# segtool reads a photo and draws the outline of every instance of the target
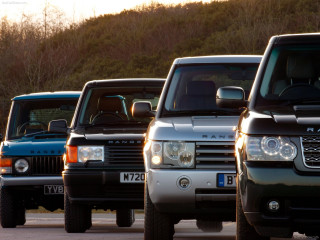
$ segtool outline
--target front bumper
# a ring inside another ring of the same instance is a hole
[[[149,169],[146,180],[148,185],[148,189],[151,200],[159,211],[174,214],[190,215],[205,214],[220,213],[232,219],[235,212],[235,207],[236,191],[235,187],[217,187],[217,179],[218,173],[235,174],[235,171],[225,170],[225,171],[194,169],[183,169],[179,170],[173,169]],[[191,184],[188,188],[184,189],[180,188],[178,183],[182,176],[189,179]]]
[[[62,173],[65,189],[69,196],[70,201],[95,206],[98,208],[103,208],[114,209],[122,207],[138,209],[143,209],[144,197],[144,183],[120,183],[120,172],[144,172],[144,169],[138,171],[118,170],[109,171],[107,170],[89,170],[67,170]]]
[[[261,226],[275,228],[279,226],[286,227],[294,231],[305,231],[303,229],[312,228],[313,225],[318,226],[320,223],[320,176],[299,174],[293,167],[283,167],[279,168],[269,167],[259,167],[250,165],[250,163],[246,162],[243,174],[239,174],[240,192],[244,213],[249,223],[257,227]],[[277,212],[268,210],[268,201],[275,200],[280,203],[280,208]]]
[[[38,176],[40,177],[34,176],[29,176],[21,177],[9,176],[1,175],[0,177],[0,181],[1,187],[14,186],[31,186],[50,185],[63,185],[63,181],[62,176]]]

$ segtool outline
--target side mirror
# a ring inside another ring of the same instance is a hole
[[[217,92],[216,97],[216,102],[218,107],[223,108],[237,108],[246,107],[245,94],[244,90],[240,87],[230,86],[226,86],[228,87],[220,87]]]
[[[62,133],[67,133],[68,129],[67,125],[67,121],[63,119],[59,119],[61,120],[53,120],[49,122],[48,129],[49,132]]]
[[[132,116],[135,118],[154,117],[155,115],[155,111],[152,111],[152,106],[150,102],[146,101],[142,101],[140,102],[135,102],[132,107]]]

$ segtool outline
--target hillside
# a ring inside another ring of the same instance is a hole
[[[227,1],[214,1],[208,4],[196,3],[168,7],[158,4],[121,12],[120,14],[99,16],[61,29],[58,23],[49,34],[43,32],[43,28],[39,25],[26,21],[19,23],[10,23],[6,19],[2,19],[0,27],[0,80],[1,86],[0,102],[2,129],[7,117],[10,99],[15,95],[38,91],[71,90],[80,90],[86,81],[94,79],[137,77],[165,77],[174,58],[184,56],[223,54],[262,54],[271,35],[287,33],[312,32],[318,32],[320,27],[320,2],[312,0],[231,0]]]

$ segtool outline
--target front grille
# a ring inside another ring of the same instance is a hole
[[[105,163],[111,165],[143,165],[143,146],[144,145],[140,144],[138,145],[134,145],[126,146],[128,145],[114,146],[105,146],[104,150],[105,154]]]
[[[303,156],[304,162],[307,167],[314,168],[320,168],[320,136],[303,136],[301,139],[303,151]]]
[[[37,175],[61,175],[64,166],[62,158],[62,156],[33,156],[32,159],[31,166],[31,170],[32,174]]]
[[[199,168],[211,168],[213,167],[223,169],[234,169],[235,167],[234,144],[234,142],[197,142],[196,145],[196,167]]]

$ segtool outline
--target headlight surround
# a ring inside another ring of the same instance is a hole
[[[19,173],[26,173],[29,169],[29,164],[27,160],[25,159],[19,159],[15,161],[14,166],[16,172]]]
[[[150,153],[151,160],[150,158],[152,168],[194,168],[195,164],[195,143],[191,143],[178,141],[163,142],[157,141],[150,141],[146,143],[146,144],[144,149],[145,153],[151,152]]]
[[[297,155],[297,148],[295,144],[287,137],[279,136],[268,136],[258,137],[246,136],[246,146],[247,160],[250,161],[292,161]]]
[[[104,146],[78,146],[78,162],[85,162],[89,160],[102,161],[104,161]]]

